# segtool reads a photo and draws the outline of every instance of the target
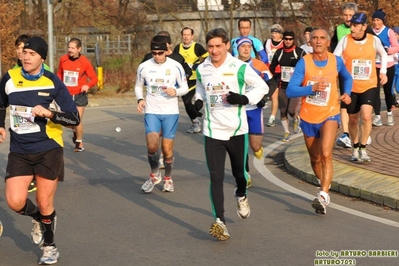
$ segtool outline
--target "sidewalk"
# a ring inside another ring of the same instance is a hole
[[[373,127],[371,136],[373,141],[367,148],[368,153],[371,158],[371,162],[350,162],[351,149],[347,149],[336,146],[333,151],[333,159],[334,175],[330,190],[339,192],[343,194],[363,199],[395,209],[399,209],[399,161],[397,155],[399,148],[399,110],[393,111],[395,123],[395,126],[386,126],[386,120],[385,113],[382,113],[383,123],[383,127]],[[285,164],[289,171],[307,182],[317,185],[317,181],[310,164],[310,159],[302,137],[295,141],[287,148],[284,158]]]

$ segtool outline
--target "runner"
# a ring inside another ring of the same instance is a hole
[[[201,125],[200,121],[196,115],[195,108],[193,104],[193,98],[195,94],[196,82],[196,74],[195,70],[198,66],[208,55],[207,51],[201,44],[194,42],[194,30],[188,27],[184,27],[181,32],[182,40],[183,42],[176,46],[173,52],[181,54],[192,70],[193,68],[192,75],[188,78],[188,82],[189,92],[185,95],[181,97],[185,106],[186,111],[192,122],[191,127],[186,131],[191,134],[201,132]]]
[[[249,218],[250,212],[246,188],[247,184],[245,170],[248,148],[248,126],[245,105],[258,103],[268,91],[268,86],[256,72],[247,64],[234,57],[228,52],[230,44],[227,32],[221,28],[216,28],[206,33],[206,43],[209,56],[197,69],[197,89],[195,106],[197,111],[201,109],[205,101],[205,109],[203,130],[204,136],[206,161],[210,174],[210,192],[212,208],[215,221],[210,227],[210,234],[220,240],[226,240],[230,238],[225,222],[224,211],[224,193],[223,188],[226,152],[229,154],[233,174],[237,186],[234,192],[237,202],[237,214],[241,219]]]
[[[166,52],[168,48],[166,39],[162,36],[156,36],[152,38],[150,47],[152,52],[153,58],[140,64],[137,71],[137,76],[135,88],[135,93],[138,100],[137,112],[145,114],[144,117],[148,155],[148,159],[151,170],[150,176],[141,188],[143,192],[149,193],[153,190],[154,186],[162,181],[162,176],[159,170],[159,159],[160,133],[162,130],[162,152],[164,156],[165,174],[163,180],[163,192],[174,192],[174,184],[171,176],[173,160],[173,148],[174,140],[177,129],[179,115],[178,96],[184,96],[188,91],[187,80],[182,66],[176,61],[167,57]],[[146,97],[144,100],[143,91],[146,87]]]
[[[382,85],[387,82],[386,70],[387,60],[387,54],[378,37],[372,35],[366,32],[367,26],[367,16],[363,13],[356,13],[351,20],[351,34],[344,36],[340,41],[334,51],[334,54],[343,58],[347,69],[351,74],[354,81],[351,96],[351,103],[345,106],[349,115],[349,130],[350,136],[353,142],[353,152],[351,157],[351,161],[360,161],[367,162],[371,160],[366,150],[366,144],[371,132],[372,124],[371,120],[373,105],[377,89],[378,78],[375,69],[375,60],[377,53],[381,58],[381,66],[379,76]],[[359,129],[359,119],[361,124]]]
[[[287,97],[302,97],[302,103],[300,112],[301,120],[301,124],[304,135],[305,144],[309,154],[312,168],[320,184],[320,191],[312,202],[312,206],[317,214],[326,214],[326,208],[330,201],[329,190],[333,176],[333,169],[332,152],[336,135],[340,120],[340,110],[339,101],[343,101],[348,105],[351,101],[350,94],[353,81],[350,74],[345,67],[341,58],[334,55],[327,50],[330,44],[330,37],[325,29],[314,29],[310,35],[310,42],[313,48],[313,53],[306,55],[297,64],[295,70],[287,88]],[[342,76],[344,94],[340,96],[338,92],[337,83],[338,74]]]
[[[275,79],[280,78],[278,81],[279,86],[278,95],[279,102],[278,104],[280,111],[281,122],[284,130],[284,134],[282,140],[284,142],[290,141],[291,135],[289,128],[288,114],[293,118],[293,131],[295,135],[301,131],[298,109],[300,99],[298,97],[294,98],[288,98],[286,94],[286,90],[297,62],[306,54],[303,50],[295,45],[295,34],[291,31],[285,31],[283,34],[283,48],[278,49],[274,55],[270,67],[270,71],[274,74],[279,65],[282,74],[278,73],[274,76]]]
[[[308,54],[313,52],[313,49],[310,43],[310,34],[313,29],[312,27],[306,27],[304,31],[303,37],[304,35],[305,42],[304,44],[299,47],[306,52]]]

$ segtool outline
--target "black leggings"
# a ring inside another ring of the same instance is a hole
[[[186,111],[191,120],[193,120],[196,118],[197,118],[194,105],[193,106],[192,100],[195,95],[196,90],[195,89],[196,81],[194,80],[189,80],[188,83],[189,88],[193,87],[194,85],[194,89],[190,90],[186,95],[182,96],[182,98],[185,108]]]
[[[386,74],[388,79],[387,83],[383,85],[383,87],[385,98],[385,102],[387,107],[387,111],[390,112],[392,107],[395,103],[394,102],[394,97],[392,92],[393,78],[394,80],[395,70],[395,66],[394,66],[387,68],[387,74]],[[376,115],[380,115],[381,108],[381,104],[380,89],[378,89],[375,98],[373,107]],[[380,80],[379,76],[380,72],[380,68],[377,68],[377,72],[378,82],[377,87],[380,88]]]
[[[205,152],[208,169],[210,173],[210,197],[214,218],[218,218],[222,221],[225,221],[224,216],[224,193],[223,186],[224,182],[225,166],[226,153],[228,153],[230,158],[232,173],[235,179],[237,187],[236,195],[240,197],[246,195],[246,187],[247,183],[245,175],[245,166],[247,158],[248,148],[248,134],[232,137],[227,141],[213,139],[205,136]]]
[[[278,95],[278,101],[280,113],[280,117],[282,121],[286,118],[288,118],[288,114],[293,118],[295,118],[296,113],[297,115],[298,107],[300,102],[300,98],[299,97],[293,98],[288,98],[286,94],[286,88],[280,88]]]

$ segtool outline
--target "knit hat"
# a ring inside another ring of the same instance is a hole
[[[367,18],[366,14],[362,13],[355,13],[352,17],[350,21],[351,23],[356,24],[363,24],[367,23]]]
[[[392,28],[395,33],[399,34],[399,26],[396,26]]]
[[[273,24],[271,27],[271,32],[275,32],[282,33],[284,31],[283,28],[280,24]]]
[[[290,36],[294,38],[295,38],[295,33],[292,31],[286,31],[283,33],[283,37]]]
[[[379,9],[373,13],[372,17],[373,19],[375,18],[382,19],[380,20],[385,21],[385,16],[386,14],[381,10],[383,9]]]
[[[166,51],[168,50],[167,46],[167,42],[164,36],[160,36],[156,35],[158,36],[154,36],[151,41],[151,45],[150,46],[151,50],[162,50]]]
[[[244,37],[239,38],[236,43],[237,43],[237,49],[239,49],[239,48],[243,43],[247,43],[251,44],[252,47],[253,43],[251,39],[247,37],[242,36]]]
[[[313,28],[311,27],[306,27],[304,31],[304,33],[308,32],[312,32],[313,30]]]
[[[23,50],[24,49],[30,49],[36,52],[45,60],[47,56],[48,48],[48,46],[45,40],[40,37],[34,36],[36,37],[32,37],[25,42]]]

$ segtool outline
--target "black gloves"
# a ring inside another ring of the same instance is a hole
[[[265,106],[266,102],[266,101],[264,98],[262,99],[257,103],[257,107],[262,108]]]
[[[203,114],[200,112],[198,111],[202,109],[203,105],[203,101],[199,99],[197,99],[194,104],[194,107],[196,114],[197,117],[202,117]]]
[[[248,98],[244,95],[241,95],[230,91],[229,94],[226,99],[227,99],[227,102],[231,104],[245,105],[249,103],[249,102]]]

